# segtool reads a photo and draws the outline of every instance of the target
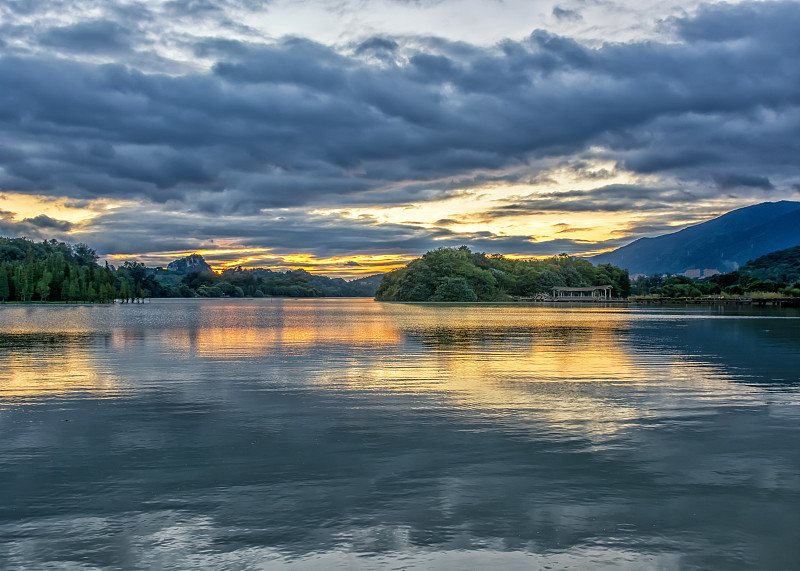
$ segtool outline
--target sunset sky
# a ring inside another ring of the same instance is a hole
[[[86,242],[112,263],[135,258],[157,266],[196,251],[218,268],[233,265],[304,269],[352,278],[398,266],[434,247],[467,244],[475,250],[526,257],[594,253],[624,245],[640,237],[663,234],[746,205],[800,197],[800,3],[792,1],[710,4],[669,1],[419,0],[151,0],[107,2],[92,0],[6,0],[0,4],[0,235]]]

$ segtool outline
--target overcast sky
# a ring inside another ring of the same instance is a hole
[[[215,264],[303,268],[352,277],[402,263],[434,247],[467,244],[476,250],[524,256],[592,253],[674,230],[742,206],[765,201],[800,200],[800,4],[794,1],[711,4],[644,1],[312,0],[305,1],[195,0],[104,2],[94,0],[5,0],[0,6],[0,235],[85,241],[110,261],[137,258],[156,265],[197,250]]]

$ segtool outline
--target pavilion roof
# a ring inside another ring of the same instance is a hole
[[[579,287],[572,287],[556,286],[552,288],[554,291],[571,292],[588,292],[602,290],[611,289],[614,287],[610,285],[603,285],[599,286]]]

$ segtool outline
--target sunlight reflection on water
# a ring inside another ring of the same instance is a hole
[[[500,305],[382,304],[367,300],[265,300],[165,300],[137,306],[0,307],[0,557],[13,567],[252,568],[538,568],[791,568],[800,563],[800,552],[786,530],[800,526],[799,394],[800,320],[796,311],[688,310]]]

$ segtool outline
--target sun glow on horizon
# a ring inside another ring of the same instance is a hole
[[[345,207],[321,206],[301,213],[319,226],[321,237],[327,228],[351,228],[354,234],[374,235],[384,228],[402,244],[411,236],[424,245],[414,252],[395,246],[379,246],[370,251],[369,239],[340,255],[329,255],[323,241],[316,252],[314,245],[299,242],[295,251],[285,247],[244,247],[237,235],[237,220],[252,227],[253,216],[231,219],[228,238],[203,239],[202,231],[188,239],[187,228],[202,228],[202,217],[192,210],[175,210],[168,214],[176,223],[173,235],[164,236],[156,243],[169,244],[171,238],[181,241],[185,248],[166,250],[146,249],[144,240],[138,253],[136,243],[124,244],[130,249],[124,254],[112,253],[115,244],[105,252],[98,248],[98,253],[111,264],[119,265],[126,261],[138,260],[151,267],[165,267],[171,262],[194,253],[202,255],[216,273],[231,268],[263,268],[281,272],[299,269],[328,276],[354,279],[398,269],[438,246],[466,245],[476,252],[499,253],[511,259],[544,259],[563,252],[581,258],[607,252],[643,236],[664,234],[708,218],[709,211],[718,215],[737,205],[735,197],[696,198],[691,206],[665,199],[661,209],[615,208],[616,193],[636,192],[653,181],[620,169],[616,163],[599,160],[588,160],[573,164],[540,164],[537,171],[507,170],[508,179],[528,182],[495,182],[457,188],[441,199],[421,199],[415,203]],[[0,194],[0,219],[43,236],[49,234],[68,241],[92,243],[98,232],[113,232],[115,220],[124,215],[140,218],[163,214],[155,203],[103,199],[84,201],[7,192]],[[685,189],[662,189],[659,196],[689,195]],[[300,210],[288,211],[286,224],[297,225]],[[263,212],[269,221],[282,220],[275,212]],[[220,228],[211,225],[209,236],[219,235]],[[270,243],[269,230],[260,241]],[[197,248],[186,248],[196,241]],[[43,215],[52,219],[36,220]]]
[[[10,221],[19,222],[45,215],[55,220],[80,225],[108,211],[119,207],[131,201],[126,201],[106,199],[78,200],[62,197],[49,197],[42,195],[20,193],[4,191],[0,193],[0,210],[10,214]]]
[[[285,255],[277,255],[269,249],[261,248],[230,248],[217,250],[209,249],[198,249],[190,251],[178,251],[138,256],[137,259],[144,260],[146,264],[165,268],[169,262],[193,254],[198,254],[204,257],[214,271],[220,273],[226,270],[241,267],[245,269],[252,268],[262,268],[280,272],[301,269],[309,272],[347,279],[353,279],[390,271],[402,267],[419,256],[397,254],[357,255],[338,257],[319,258],[310,253],[301,253]],[[133,258],[128,255],[107,255],[110,263],[118,264]]]

